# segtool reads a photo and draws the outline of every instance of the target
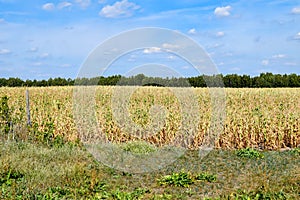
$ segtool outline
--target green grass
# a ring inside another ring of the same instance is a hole
[[[225,199],[299,199],[300,191],[300,156],[292,150],[284,152],[269,151],[263,152],[264,157],[257,159],[245,157],[239,157],[235,151],[219,150],[213,150],[204,158],[200,161],[197,151],[189,151],[169,166],[157,171],[140,174],[130,174],[115,170],[97,162],[82,146],[67,144],[57,147],[51,147],[37,144],[9,142],[10,143],[0,143],[0,199],[128,199]]]
[[[141,141],[130,141],[132,142],[123,143],[125,144],[121,145],[121,148],[125,151],[131,152],[131,153],[140,155],[143,154],[148,154],[156,151],[156,147],[145,142]]]
[[[300,147],[299,147],[292,149],[290,152],[295,155],[300,155]]]
[[[247,149],[242,149],[238,150],[236,154],[237,154],[237,156],[245,158],[258,158],[256,159],[262,158],[264,157],[263,153],[262,153],[257,150],[250,148],[245,148]]]
[[[167,175],[160,179],[158,181],[160,185],[167,185],[185,187],[190,187],[188,186],[194,183],[193,177],[191,177],[190,173],[189,173],[182,171],[178,173],[174,173],[171,175]]]
[[[201,173],[196,176],[195,179],[200,181],[215,182],[217,180],[217,176],[213,174],[211,174],[204,172],[205,173]]]
[[[181,172],[177,173],[172,173],[171,175],[167,175],[158,180],[158,183],[161,185],[177,186],[184,187],[188,187],[193,184],[196,182],[194,181],[200,181],[215,182],[217,179],[216,175],[205,172],[200,173],[196,175],[192,175],[192,174],[183,170]]]

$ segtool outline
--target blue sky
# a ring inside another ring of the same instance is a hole
[[[227,74],[237,73],[242,74],[257,75],[262,72],[283,73],[300,73],[300,1],[282,0],[269,1],[265,0],[237,0],[219,1],[197,0],[70,0],[63,1],[50,0],[0,0],[0,77],[19,77],[23,79],[47,79],[51,77],[58,77],[75,78],[81,66],[91,51],[104,41],[113,36],[131,29],[146,27],[158,27],[176,30],[190,37],[202,46],[216,65],[220,73]],[[199,73],[181,59],[171,54],[153,48],[130,53],[122,57],[111,66],[106,75],[117,74],[130,74],[130,68],[153,62],[170,67],[183,76],[195,76]]]

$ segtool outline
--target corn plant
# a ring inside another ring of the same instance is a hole
[[[275,150],[287,147],[294,148],[300,145],[300,88],[294,88],[226,88],[226,118],[223,129],[218,140],[215,141],[215,147],[229,149],[243,149],[249,147],[270,150]],[[111,102],[115,88],[114,86],[98,86],[95,94],[97,123],[100,131],[109,141],[120,144],[141,139],[148,143],[160,146],[172,144],[182,133],[178,131],[182,125],[182,115],[180,102],[171,90],[167,88],[147,87],[137,88],[128,100],[129,104],[127,109],[129,114],[129,121],[143,128],[147,128],[155,119],[151,118],[150,112],[153,105],[158,105],[165,110],[165,117],[159,121],[161,128],[154,132],[149,132],[141,137],[135,132],[122,129],[115,119]],[[46,131],[53,125],[50,136],[54,138],[59,136],[67,141],[77,141],[83,139],[78,133],[78,125],[74,119],[73,110],[73,87],[51,87],[37,88],[29,88],[30,94],[31,122],[36,126],[36,132],[42,133]],[[24,95],[27,88],[12,88],[2,87],[0,91],[1,102],[1,114],[0,118],[1,134],[9,132],[12,128],[9,122],[13,124],[26,124],[25,111],[26,104]],[[198,107],[199,121],[195,122],[195,133],[187,145],[188,149],[197,149],[202,145],[204,136],[210,132],[211,126],[212,114],[210,94],[208,88],[193,88],[194,92],[198,101]],[[183,88],[173,88],[179,92],[185,88]],[[85,130],[86,134],[93,131]],[[25,140],[27,136],[22,136]]]

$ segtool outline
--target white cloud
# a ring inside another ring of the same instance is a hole
[[[130,62],[135,62],[136,60],[132,58],[128,58],[127,61]]]
[[[179,47],[179,45],[173,44],[165,43],[161,45],[163,46],[162,47],[168,50],[174,49],[178,49]]]
[[[218,43],[214,43],[216,44],[209,45],[208,44],[207,49],[214,49],[224,46],[224,44]]]
[[[261,65],[266,66],[268,66],[272,64],[277,63],[282,59],[288,58],[287,57],[287,55],[283,54],[278,54],[274,55],[270,57],[267,59],[265,59],[261,61]]]
[[[137,55],[133,54],[131,54],[129,58],[128,57],[127,61],[132,62],[136,61]]]
[[[4,23],[5,21],[5,19],[1,18],[0,19],[0,23]]]
[[[294,14],[300,14],[300,7],[294,7],[291,12]]]
[[[29,52],[37,52],[38,51],[38,47],[32,47],[27,50]]]
[[[31,64],[33,65],[31,66],[42,66],[44,64],[40,62],[36,62]]]
[[[107,18],[114,18],[125,17],[129,17],[133,15],[134,11],[138,10],[141,7],[133,3],[126,0],[121,0],[123,1],[118,1],[112,5],[107,5],[104,7],[102,9],[99,14],[100,15]]]
[[[79,4],[81,8],[87,8],[89,5],[90,7],[91,1],[89,0],[75,0],[75,3]]]
[[[297,63],[293,62],[287,62],[285,63],[284,64],[284,65],[289,66],[297,66]]]
[[[298,32],[294,37],[293,39],[298,40],[300,40],[300,32]]]
[[[7,49],[0,49],[0,55],[6,55],[11,53],[11,51]]]
[[[171,55],[166,57],[168,58],[166,59],[173,60],[174,60],[178,57]]]
[[[52,3],[47,3],[43,5],[42,8],[42,9],[47,11],[51,11],[55,9],[55,5]]]
[[[217,7],[214,11],[214,13],[216,16],[223,17],[229,16],[230,14],[231,8],[232,10],[231,6],[227,6],[225,7]]]
[[[224,32],[220,31],[216,33],[216,36],[218,37],[222,37],[226,34]]]
[[[39,58],[44,59],[49,57],[50,56],[49,53],[44,53],[40,55]]]
[[[189,30],[188,33],[191,34],[196,34],[196,30],[197,29],[193,28]]]
[[[143,53],[148,54],[157,53],[161,52],[161,48],[157,47],[152,47],[144,49]]]
[[[285,58],[287,56],[283,54],[276,54],[278,55],[273,55],[272,58],[277,59]]]
[[[62,2],[57,5],[58,9],[60,9],[67,8],[72,6],[72,3],[68,2]]]
[[[262,60],[261,64],[265,66],[269,65],[269,60]]]
[[[213,52],[207,52],[207,55],[210,57],[212,57],[217,53]]]

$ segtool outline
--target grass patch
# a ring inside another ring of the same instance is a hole
[[[83,148],[78,146],[66,145],[50,148],[44,145],[11,142],[9,143],[0,143],[0,199],[129,199],[202,199],[206,198],[215,199],[298,199],[300,192],[299,156],[286,152],[264,152],[264,159],[246,159],[236,156],[236,151],[213,150],[201,161],[198,156],[198,151],[188,151],[172,164],[160,170],[141,174],[127,174],[100,164]]]
[[[257,159],[265,157],[263,156],[265,155],[257,150],[251,148],[247,148],[245,149],[241,149],[237,151],[236,155],[240,157],[247,158],[257,158]]]
[[[174,173],[170,175],[167,175],[158,180],[158,183],[161,185],[177,186],[182,187],[188,187],[198,181],[214,182],[217,180],[217,176],[216,175],[205,172],[197,174],[198,175],[193,175],[189,172],[186,172],[182,171],[178,173]]]
[[[168,185],[175,186],[186,187],[190,187],[188,186],[194,183],[194,181],[191,175],[191,174],[183,171],[182,171],[178,173],[174,173],[171,175],[167,175],[157,181],[161,185]]]
[[[13,182],[16,182],[21,181],[24,176],[23,174],[17,171],[14,171],[10,169],[10,170],[6,172],[2,172],[0,175],[0,185],[4,185],[2,184],[8,185],[12,185]]]
[[[300,155],[300,147],[299,147],[292,149],[290,152],[291,154],[296,155]]]
[[[130,141],[132,142],[128,142],[122,145],[121,146],[121,147],[124,151],[131,152],[131,153],[140,155],[143,154],[148,154],[156,151],[156,147],[155,146],[143,141]]]

